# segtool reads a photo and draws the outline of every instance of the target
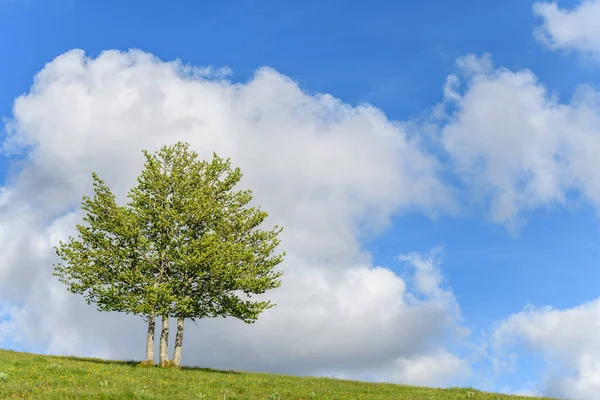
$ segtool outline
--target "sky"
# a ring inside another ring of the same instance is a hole
[[[78,207],[82,196],[91,193],[91,171],[97,172],[123,201],[144,163],[141,151],[184,140],[203,157],[226,155],[244,171],[243,185],[254,190],[256,202],[270,214],[270,223],[284,226],[281,246],[285,253],[283,286],[268,295],[278,305],[251,325],[227,319],[204,320],[186,330],[183,364],[221,368],[382,381],[442,387],[467,386],[490,391],[588,399],[600,399],[600,278],[600,160],[600,0],[567,1],[487,0],[397,2],[393,1],[199,2],[187,1],[0,0],[0,108],[2,140],[0,170],[0,346],[16,350],[140,360],[144,353],[145,326],[140,317],[98,312],[52,277],[55,244],[72,234],[82,215]]]

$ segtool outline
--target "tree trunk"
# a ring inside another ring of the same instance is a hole
[[[177,321],[177,328],[175,344],[173,356],[173,364],[178,367],[181,365],[182,351],[182,347],[184,328],[184,317],[179,317]]]
[[[159,360],[159,366],[163,366],[167,365],[169,361],[168,352],[168,346],[169,324],[169,319],[167,315],[163,315],[161,319],[162,319],[162,326],[160,339]]]
[[[154,364],[154,346],[155,324],[155,317],[152,313],[149,318],[148,325],[147,337],[146,346],[146,363],[150,364]]]

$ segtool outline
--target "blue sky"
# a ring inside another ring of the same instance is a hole
[[[167,60],[177,58],[195,65],[229,66],[234,72],[234,79],[244,81],[260,66],[268,65],[298,81],[309,90],[331,93],[349,103],[367,101],[383,109],[391,119],[401,119],[422,113],[440,99],[440,88],[458,57],[468,53],[492,53],[497,64],[511,68],[530,68],[537,74],[547,87],[563,96],[569,96],[576,84],[599,79],[597,69],[586,66],[573,57],[563,57],[541,47],[530,34],[538,20],[531,12],[534,1],[461,1],[458,5],[432,0],[410,4],[388,1],[365,2],[353,1],[308,1],[294,5],[275,1],[262,1],[259,6],[245,2],[197,4],[182,0],[170,5],[162,1],[132,2],[126,7],[116,0],[87,2],[67,0],[45,2],[31,1],[4,1],[0,27],[3,37],[15,37],[19,41],[2,41],[2,52],[11,62],[2,63],[2,83],[2,111],[9,112],[13,98],[29,89],[32,76],[57,55],[74,48],[81,48],[91,55],[110,49],[141,48]],[[578,1],[562,1],[561,6],[568,8]]]
[[[231,81],[243,83],[250,81],[259,67],[268,66],[297,82],[306,93],[328,93],[353,107],[366,102],[380,109],[389,120],[421,124],[444,99],[443,86],[450,74],[458,74],[457,60],[468,54],[490,54],[495,66],[514,71],[529,69],[552,97],[568,104],[578,85],[600,85],[600,65],[588,54],[580,54],[577,48],[553,49],[537,40],[533,32],[543,21],[533,13],[534,0],[465,0],[458,2],[427,0],[416,2],[384,1],[318,1],[286,2],[267,0],[258,2],[130,1],[101,1],[61,0],[50,2],[31,0],[0,0],[0,71],[0,115],[12,120],[14,99],[30,90],[34,76],[56,57],[72,49],[83,49],[88,57],[96,57],[106,50],[140,49],[164,60],[180,59],[185,64],[231,68]],[[471,330],[471,343],[528,304],[566,310],[597,299],[599,290],[600,230],[594,199],[576,192],[565,204],[551,201],[522,211],[525,223],[514,233],[503,224],[492,221],[484,205],[468,206],[456,214],[443,212],[433,219],[411,210],[394,213],[390,226],[379,235],[362,240],[363,248],[371,253],[373,264],[387,266],[402,276],[408,269],[394,258],[409,252],[426,253],[437,247],[443,248],[441,271],[459,304],[464,326]],[[482,374],[475,373],[464,383],[490,390],[544,390],[544,365],[537,359],[547,353],[522,353],[516,374],[507,372],[490,381],[491,362],[476,364]],[[560,9],[571,10],[580,5],[579,1],[559,1]],[[455,170],[445,165],[451,187],[459,180]],[[0,170],[6,172],[14,160],[3,157]],[[462,343],[455,350],[464,356],[469,352]],[[461,203],[472,196],[469,192],[459,195]]]

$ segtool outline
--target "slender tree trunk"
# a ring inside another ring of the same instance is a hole
[[[181,365],[182,352],[182,348],[184,329],[184,317],[179,317],[177,321],[177,328],[175,344],[173,356],[173,364],[178,367]]]
[[[154,346],[155,324],[155,317],[152,313],[149,318],[148,325],[147,337],[146,346],[146,361],[149,365],[150,363],[154,364]]]
[[[161,319],[162,319],[162,326],[160,340],[159,359],[160,357],[159,364],[160,366],[164,366],[169,363],[168,350],[168,346],[169,324],[169,320],[168,315],[163,315]]]

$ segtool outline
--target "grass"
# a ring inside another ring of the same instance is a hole
[[[231,400],[238,399],[261,400],[306,399],[409,399],[413,400],[462,399],[529,399],[524,397],[489,394],[470,389],[434,389],[397,385],[368,383],[321,378],[304,378],[269,374],[222,371],[201,368],[163,369],[156,367],[140,367],[137,362],[127,362],[69,357],[48,356],[0,350],[0,399],[42,399],[46,400],[61,399],[143,399],[147,400],[162,399]]]

